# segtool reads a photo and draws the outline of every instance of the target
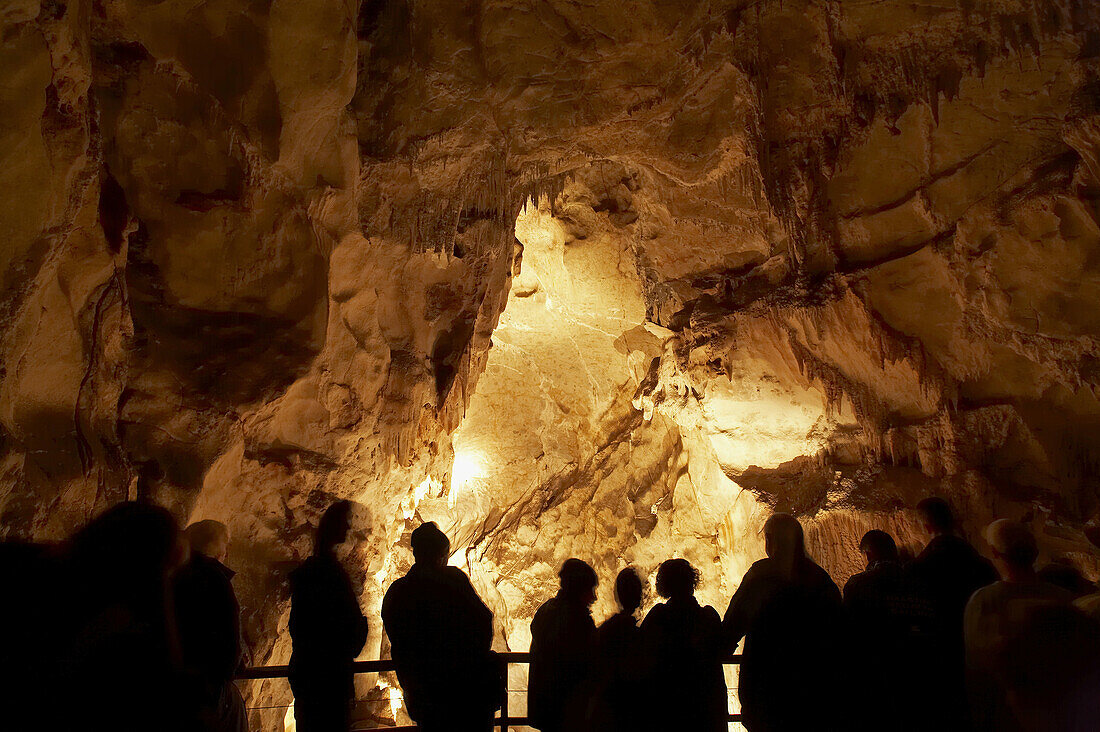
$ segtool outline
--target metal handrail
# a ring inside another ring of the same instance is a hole
[[[288,676],[289,666],[285,665],[246,668],[239,672],[236,678],[242,680],[284,678]],[[509,726],[520,726],[529,724],[527,718],[511,716],[508,711],[508,689],[503,695],[500,716],[494,718],[493,727],[507,732]],[[353,665],[353,673],[380,673],[397,670],[392,659],[355,661]],[[501,652],[494,655],[506,667],[511,664],[530,663],[530,652]],[[363,732],[369,729],[385,730],[389,732],[416,732],[420,727],[414,726],[363,728]],[[741,654],[734,654],[723,659],[723,665],[739,665],[741,661]],[[728,714],[728,722],[740,722],[742,718],[740,714]]]

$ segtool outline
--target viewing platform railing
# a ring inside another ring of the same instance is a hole
[[[282,665],[245,668],[236,678],[243,680],[286,678],[290,667]],[[504,689],[499,716],[494,719],[494,727],[506,732],[510,726],[524,726],[528,724],[526,716],[511,716],[509,712],[509,690]],[[357,661],[353,664],[355,673],[380,673],[394,671],[396,667],[391,659],[381,660]],[[495,654],[504,667],[506,681],[508,666],[514,664],[525,664],[530,662],[530,654],[526,652],[506,652]],[[420,728],[415,725],[366,728],[357,726],[356,730],[376,729],[397,732],[414,732]],[[723,665],[740,665],[740,654],[735,654],[723,660]],[[741,722],[741,714],[728,714],[728,722]]]

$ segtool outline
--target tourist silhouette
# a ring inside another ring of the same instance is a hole
[[[292,652],[288,674],[294,697],[296,726],[299,732],[348,732],[350,704],[354,694],[353,662],[364,646],[367,635],[367,622],[362,614],[347,573],[335,555],[335,547],[346,541],[350,528],[352,504],[348,501],[338,501],[328,508],[319,522],[312,556],[290,574],[291,602],[289,629],[292,640]]]
[[[802,528],[795,517],[777,512],[765,522],[764,532],[767,557],[752,564],[730,602],[722,623],[731,648],[745,638],[739,677],[739,692],[744,726],[751,732],[808,729],[822,730],[840,728],[833,709],[835,693],[844,664],[840,656],[843,623],[840,592],[827,573],[806,555]]]
[[[851,724],[854,729],[877,730],[889,727],[900,731],[926,729],[920,710],[927,700],[918,690],[921,686],[920,669],[926,668],[930,660],[927,655],[934,617],[930,602],[919,592],[900,562],[896,544],[890,535],[880,530],[871,530],[862,537],[859,548],[866,558],[866,570],[850,577],[844,588],[844,605],[848,622],[853,681],[859,685],[861,703],[855,706]],[[897,714],[899,709],[911,710],[903,715]]]
[[[1044,566],[1037,571],[1038,578],[1045,582],[1062,588],[1071,593],[1075,600],[1095,592],[1097,587],[1088,580],[1068,556],[1059,556],[1054,558]]]
[[[231,582],[234,572],[226,566],[230,537],[226,526],[216,521],[206,520],[191,524],[184,532],[190,547],[190,559],[175,573],[174,584],[175,619],[178,627],[183,664],[198,697],[201,729],[213,732],[247,732],[247,719],[243,701],[232,679],[241,663],[242,651],[240,637],[239,605]]]
[[[172,572],[184,562],[187,550],[173,517],[165,509],[144,503],[126,502],[113,506],[76,533],[68,545],[64,570],[67,595],[71,598],[71,623],[54,689],[57,694],[46,713],[60,715],[59,723],[63,728],[112,731],[191,730],[196,726],[196,705],[183,676],[177,634],[170,601]],[[35,729],[51,729],[48,724],[36,725]]]
[[[645,679],[642,667],[641,638],[635,615],[642,602],[643,584],[634,569],[628,568],[621,571],[616,578],[615,591],[621,610],[598,627],[596,637],[596,657],[593,692],[589,716],[589,729],[611,732],[632,732],[638,728],[642,721],[640,700],[645,696],[641,687]]]
[[[1094,585],[1087,594],[1075,600],[1074,604],[1088,616],[1098,623],[1100,623],[1100,587]],[[1100,544],[1096,543],[1100,540],[1100,528],[1093,526],[1086,526],[1085,535],[1093,547],[1100,548]]]
[[[657,571],[656,591],[665,601],[651,609],[642,623],[641,632],[649,680],[647,684],[646,727],[656,730],[679,729],[701,732],[725,732],[728,728],[728,700],[722,665],[725,648],[721,620],[715,608],[700,605],[693,593],[698,583],[698,572],[685,559],[672,559],[662,563]]]
[[[596,630],[590,609],[596,598],[597,577],[593,569],[580,559],[572,558],[564,562],[559,572],[560,591],[537,610],[531,624],[530,670],[528,688],[528,717],[532,726],[545,732],[573,731],[584,728],[588,704],[588,684],[594,659]]]
[[[1076,607],[1062,603],[1037,603],[1025,607],[1012,624],[1012,632],[997,649],[993,660],[996,678],[1013,719],[999,727],[979,726],[980,731],[995,729],[999,732],[1071,732],[1100,730],[1100,625]],[[989,699],[979,699],[979,703],[987,703]]]
[[[68,619],[66,613],[73,600],[71,589],[60,580],[58,548],[54,546],[17,541],[2,541],[0,545],[0,690],[0,696],[9,702],[4,705],[4,723],[6,728],[16,730],[46,729],[44,711],[55,703],[57,681],[54,675],[59,654],[57,641],[64,636],[60,631]]]
[[[466,574],[456,567],[446,566],[451,551],[448,538],[432,521],[412,531],[411,541],[415,562],[406,575],[394,581],[385,595],[381,613],[407,710],[423,732],[454,730],[461,732],[480,732],[491,729],[494,709],[499,708],[503,689],[499,667],[492,654],[493,615],[479,597]]]
[[[921,670],[922,695],[938,700],[936,704],[923,707],[921,711],[924,720],[929,726],[945,730],[967,730],[970,726],[966,685],[965,656],[963,640],[963,614],[968,600],[976,590],[997,580],[997,574],[992,564],[978,553],[968,541],[959,535],[956,521],[950,505],[943,498],[933,497],[920,501],[916,507],[925,529],[931,538],[925,548],[909,566],[910,576],[931,604],[934,617],[930,642],[931,666]]]
[[[1029,528],[1020,522],[1003,519],[989,524],[985,534],[1002,579],[977,590],[966,605],[964,630],[968,689],[970,693],[973,726],[980,732],[1001,732],[1036,728],[1024,722],[1033,716],[1053,722],[1050,716],[1062,693],[1073,695],[1074,679],[1063,676],[1062,690],[1027,692],[1019,687],[1018,681],[1032,678],[1037,671],[1025,667],[1044,658],[1050,662],[1041,673],[1056,674],[1064,660],[1050,658],[1048,649],[1037,648],[1036,644],[1052,644],[1064,650],[1067,645],[1055,636],[1073,634],[1078,626],[1074,618],[1079,611],[1071,606],[1073,595],[1066,590],[1042,581],[1033,568],[1038,553],[1034,537]],[[1058,730],[1097,729],[1096,725],[1064,727],[1052,724],[1041,729]],[[1066,609],[1065,613],[1046,614],[1043,607],[1058,606]],[[1037,637],[1026,638],[1024,633],[1042,631]],[[1092,696],[1091,705],[1095,707],[1100,697]],[[1088,634],[1083,634],[1082,642],[1089,642]],[[1046,690],[1050,685],[1036,680]]]

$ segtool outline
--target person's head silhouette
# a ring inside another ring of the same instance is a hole
[[[559,596],[568,602],[580,604],[586,607],[590,606],[596,601],[596,589],[598,585],[598,579],[594,570],[585,562],[576,558],[570,558],[564,562],[559,572],[560,586]]]
[[[1050,584],[1060,587],[1070,592],[1076,598],[1096,591],[1096,586],[1089,582],[1068,556],[1057,556],[1037,572],[1039,579]]]
[[[947,501],[939,497],[931,497],[921,500],[915,508],[920,516],[925,529],[932,537],[953,534],[955,529],[955,520],[953,512]]]
[[[861,539],[859,546],[860,551],[864,554],[868,568],[879,562],[898,562],[898,550],[894,539],[884,531],[874,529],[867,532]]]
[[[678,599],[688,597],[693,595],[699,581],[698,571],[684,559],[678,558],[665,561],[659,566],[656,581],[656,589],[658,594],[665,599]]]
[[[317,528],[315,541],[314,552],[317,555],[331,554],[337,545],[344,543],[347,539],[350,528],[352,505],[350,501],[340,500],[331,505],[322,516]]]
[[[1007,519],[1000,519],[989,524],[985,532],[986,539],[993,551],[995,562],[1006,580],[1016,580],[1032,576],[1034,572],[1034,564],[1038,556],[1038,551],[1035,539],[1029,527],[1020,522]]]
[[[434,522],[425,522],[412,532],[410,540],[415,562],[420,565],[440,567],[445,565],[450,555],[450,542],[445,533],[441,531]]]
[[[643,587],[640,579],[633,568],[625,568],[617,575],[615,585],[616,596],[624,613],[631,614],[641,605]]]
[[[775,513],[764,524],[765,550],[769,558],[775,560],[787,574],[791,574],[799,561],[805,557],[804,538],[802,526],[793,516],[785,513]]]
[[[166,509],[147,503],[123,502],[108,509],[73,536],[69,543],[69,554],[80,577],[91,585],[90,590],[101,597],[123,600],[141,598],[145,600],[158,596],[168,575],[186,561],[188,551],[173,517]]]
[[[228,528],[222,523],[212,520],[203,520],[190,524],[184,531],[192,551],[200,553],[224,564],[228,558],[228,551],[230,539]]]

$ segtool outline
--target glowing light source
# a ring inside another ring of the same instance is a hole
[[[464,484],[471,480],[483,477],[483,467],[480,460],[476,456],[467,454],[456,454],[453,465],[451,479],[452,487]]]
[[[448,493],[448,505],[453,509],[459,491],[471,482],[484,478],[484,467],[479,455],[464,453],[456,453],[452,468],[450,489]]]

